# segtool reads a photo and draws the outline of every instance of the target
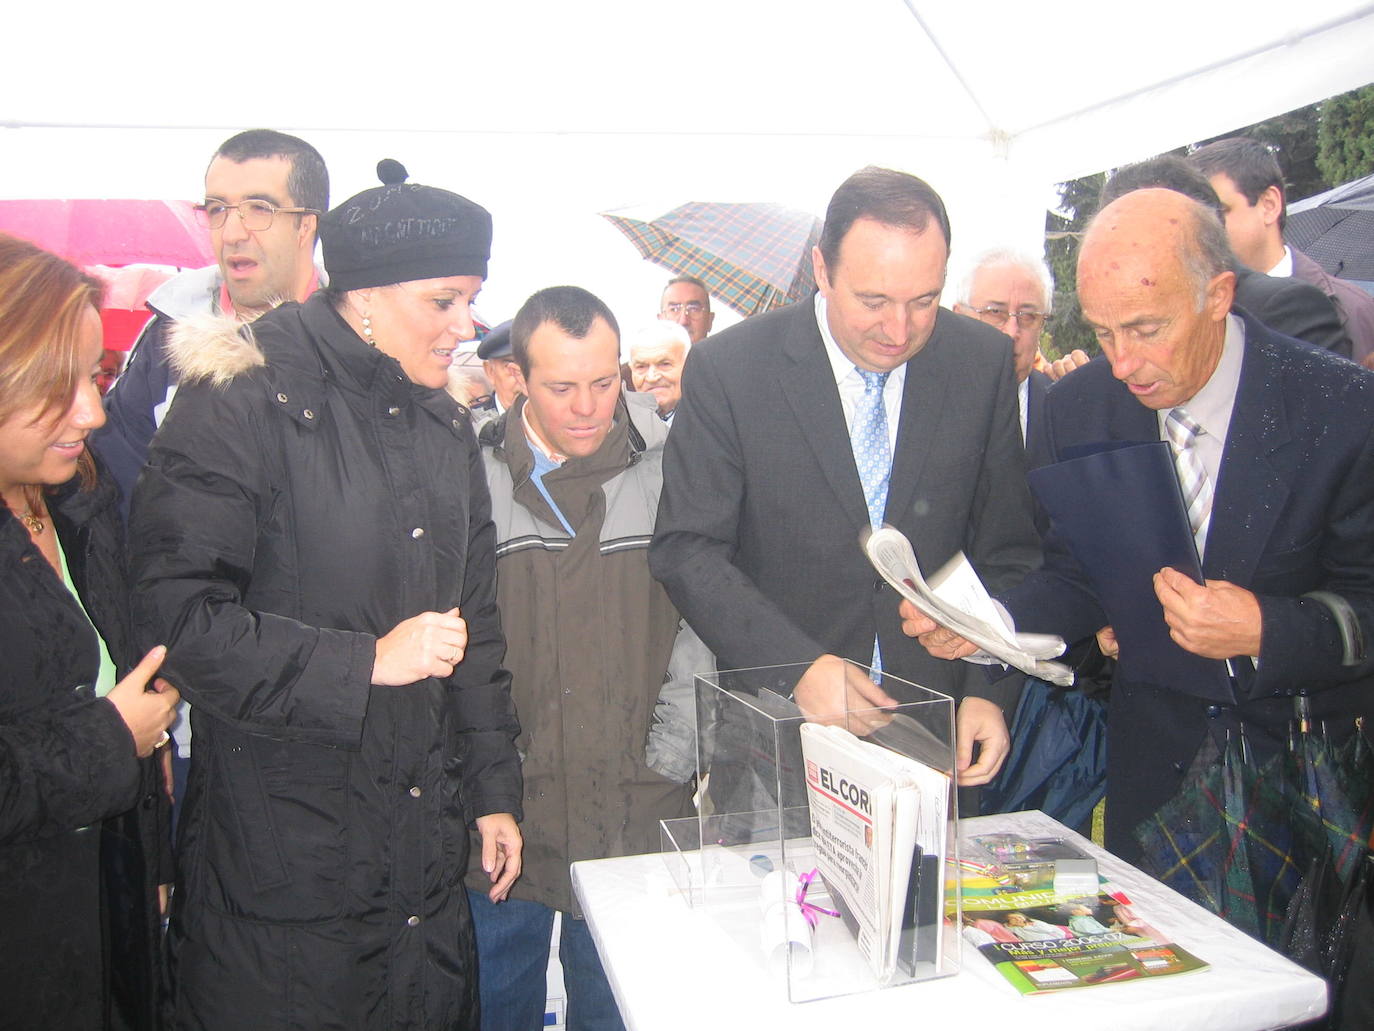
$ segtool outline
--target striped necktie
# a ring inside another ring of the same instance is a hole
[[[1196,438],[1206,432],[1182,407],[1174,407],[1166,420],[1165,429],[1173,449],[1177,473],[1184,497],[1191,529],[1197,542],[1205,541],[1212,507],[1212,487],[1203,464],[1195,449]]]

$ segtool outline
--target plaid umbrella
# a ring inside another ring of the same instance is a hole
[[[1294,938],[1294,926],[1304,918],[1297,910],[1327,905],[1332,896],[1344,897],[1366,853],[1374,820],[1374,771],[1362,732],[1354,734],[1343,746],[1333,748],[1322,734],[1311,732],[1305,719],[1300,719],[1286,750],[1259,765],[1249,759],[1242,743],[1228,742],[1221,755],[1210,741],[1201,749],[1181,791],[1134,832],[1145,853],[1146,868],[1170,886],[1268,944],[1296,954],[1305,950]],[[1307,913],[1308,923],[1323,923]]]
[[[819,239],[822,222],[813,215],[770,203],[689,202],[653,218],[638,217],[645,213],[622,209],[600,213],[630,239],[642,256],[678,274],[695,276],[705,283],[709,293],[746,317],[805,298],[815,288],[810,251]]]
[[[1275,811],[1283,805],[1282,796],[1261,787],[1275,760],[1258,769],[1246,758],[1244,742],[1229,741],[1220,753],[1209,737],[1195,759],[1181,791],[1134,832],[1144,852],[1144,868],[1166,884],[1260,940],[1274,945],[1281,935],[1288,904],[1297,891],[1304,871],[1293,855],[1293,823]]]

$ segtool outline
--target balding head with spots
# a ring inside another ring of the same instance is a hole
[[[1158,411],[1188,402],[1210,378],[1221,355],[1235,283],[1224,229],[1213,211],[1178,192],[1165,189],[1144,189],[1131,192],[1110,204],[1095,217],[1084,236],[1078,262],[1078,294],[1084,318],[1095,332],[1116,376],[1144,406]]]

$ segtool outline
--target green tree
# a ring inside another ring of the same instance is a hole
[[[1374,172],[1374,83],[1358,89],[1245,127],[1241,127],[1173,152],[1182,154],[1217,139],[1244,136],[1262,141],[1272,147],[1285,177],[1289,201],[1306,198],[1354,178]],[[1059,184],[1060,212],[1048,212],[1046,222],[1046,253],[1055,281],[1054,310],[1041,348],[1052,359],[1079,347],[1091,355],[1100,351],[1094,337],[1083,322],[1076,292],[1076,265],[1080,235],[1097,209],[1097,198],[1108,173],[1104,172]]]
[[[1055,282],[1053,312],[1046,327],[1047,341],[1042,343],[1042,350],[1051,359],[1064,355],[1079,347],[1091,355],[1100,351],[1095,338],[1083,322],[1076,292],[1076,265],[1080,235],[1098,207],[1098,196],[1106,178],[1105,172],[1059,184],[1060,211],[1046,213],[1046,254]]]
[[[1317,138],[1316,164],[1324,178],[1333,186],[1374,172],[1374,83],[1330,99],[1321,104]]]
[[[1317,128],[1322,109],[1329,101],[1297,109],[1249,126],[1229,131],[1195,143],[1192,150],[1221,138],[1246,137],[1266,143],[1274,154],[1284,175],[1289,201],[1298,200],[1329,189],[1331,183],[1318,166]]]

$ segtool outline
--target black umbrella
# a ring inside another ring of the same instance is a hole
[[[1304,251],[1326,269],[1341,278],[1364,283],[1374,283],[1374,174],[1343,184],[1323,193],[1289,205],[1284,233],[1286,242]]]

